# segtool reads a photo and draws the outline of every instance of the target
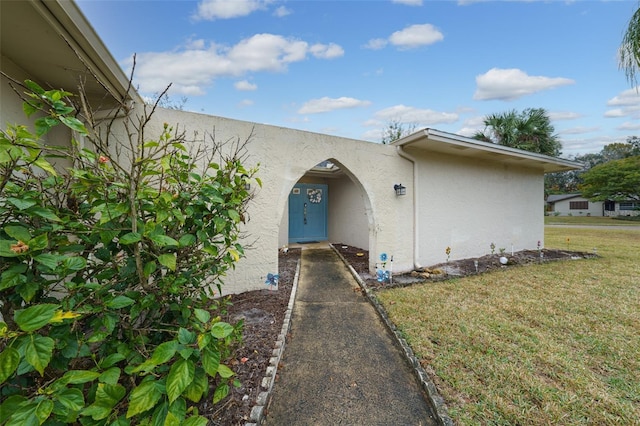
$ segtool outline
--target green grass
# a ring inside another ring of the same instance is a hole
[[[609,217],[581,216],[545,216],[544,220],[545,224],[552,224],[556,225],[559,224],[582,225],[599,225],[618,226],[622,225],[626,226],[630,226],[636,225],[640,227],[640,222],[637,221],[617,219]]]
[[[595,246],[600,258],[549,263],[509,269],[503,271],[455,280],[382,291],[377,294],[391,318],[402,331],[446,400],[451,417],[460,425],[640,425],[640,230],[567,228],[555,227],[546,229],[545,247],[591,252]]]

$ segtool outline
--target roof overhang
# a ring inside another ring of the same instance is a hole
[[[492,161],[516,166],[539,169],[546,173],[559,172],[582,169],[582,164],[574,161],[553,157],[482,141],[433,129],[427,128],[392,142],[392,144],[403,149],[410,148],[424,151],[441,153],[461,157],[466,157],[481,160]]]
[[[0,51],[3,57],[11,61],[39,84],[77,94],[81,79],[93,109],[105,109],[113,107],[117,101],[133,97],[139,100],[139,95],[133,90],[127,91],[129,86],[127,77],[78,7],[73,1],[57,0],[0,1],[1,29],[1,46]]]

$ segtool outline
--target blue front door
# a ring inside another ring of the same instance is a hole
[[[289,243],[299,242],[324,241],[328,239],[327,234],[327,185],[317,184],[296,184],[289,196]]]

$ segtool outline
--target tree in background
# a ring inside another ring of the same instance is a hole
[[[623,37],[619,50],[619,66],[625,73],[627,80],[632,86],[636,86],[638,73],[640,70],[640,7],[632,16]]]
[[[597,153],[591,153],[573,156],[572,160],[582,163],[584,167],[580,170],[575,170],[564,172],[550,173],[545,175],[545,195],[556,194],[576,193],[580,191],[579,187],[583,182],[582,175],[594,167],[612,161],[640,155],[640,138],[633,136],[629,136],[625,143],[618,142],[609,144],[603,147],[601,151]]]
[[[381,142],[383,144],[389,144],[396,140],[397,140],[414,132],[417,126],[415,123],[406,125],[409,127],[405,128],[403,123],[398,120],[391,120],[388,124],[383,131]]]
[[[640,200],[640,156],[635,156],[611,161],[599,165],[582,174],[583,183],[580,187],[583,196],[594,201],[617,200],[621,201],[628,200]]]
[[[545,109],[541,108],[529,108],[519,112],[513,110],[500,114],[493,114],[485,117],[484,122],[485,127],[484,131],[478,132],[473,136],[475,139],[542,154],[557,157],[561,154],[561,145]]]

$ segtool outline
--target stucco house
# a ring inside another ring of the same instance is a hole
[[[623,201],[615,201],[611,200],[603,201],[591,201],[583,197],[579,194],[561,194],[549,195],[546,201],[548,213],[553,215],[566,216],[604,216],[608,217],[623,216],[633,216],[640,215],[640,201],[631,200]]]
[[[599,201],[597,202],[591,201],[583,197],[579,194],[559,194],[549,195],[546,201],[548,214],[563,216],[604,216],[604,203]]]
[[[218,138],[244,138],[252,134],[247,165],[260,164],[259,176],[264,186],[255,189],[244,232],[251,237],[252,247],[226,280],[225,292],[229,293],[264,288],[264,277],[278,270],[278,249],[292,243],[315,241],[339,242],[369,250],[372,272],[379,254],[384,252],[393,257],[394,273],[443,262],[446,248],[451,247],[451,259],[476,257],[487,254],[491,243],[508,250],[536,249],[538,241],[544,241],[544,216],[540,205],[544,174],[581,168],[574,162],[496,145],[433,129],[423,129],[388,145],[164,108],[155,115],[151,128],[159,133],[163,122],[176,123],[192,132],[215,128]],[[29,78],[40,84],[75,92],[80,78],[84,78],[94,108],[108,109],[116,98],[122,98],[127,92],[127,77],[74,3],[61,0],[25,0],[1,3],[1,67],[3,73],[19,81]],[[9,88],[7,78],[3,76],[1,82],[0,117],[3,123],[25,123],[20,100]],[[51,142],[65,143],[72,135],[62,128],[49,136]],[[130,102],[142,104],[142,99],[133,91]],[[101,79],[100,83],[89,79],[88,68]],[[28,28],[29,36],[19,36]]]

